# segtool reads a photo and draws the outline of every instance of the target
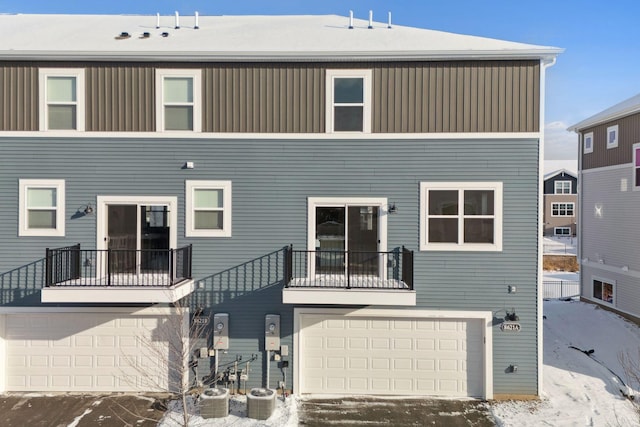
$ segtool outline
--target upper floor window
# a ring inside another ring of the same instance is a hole
[[[371,132],[371,70],[326,70],[326,132],[362,132],[367,133]]]
[[[19,182],[19,236],[64,236],[65,232],[65,180],[49,180],[21,179]]]
[[[574,215],[575,207],[574,203],[553,203],[551,208],[552,212],[552,216],[556,217],[557,216],[569,216],[573,217]]]
[[[420,187],[420,250],[427,250],[498,251],[502,251],[502,192],[503,186],[501,182],[421,182]]]
[[[585,134],[583,138],[584,148],[584,153],[592,153],[593,151],[593,132],[588,132],[590,133]]]
[[[85,125],[84,73],[84,69],[56,69],[44,68],[39,70],[39,130],[69,130],[84,131]]]
[[[618,130],[618,125],[614,125],[607,128],[607,148],[614,148],[618,146],[618,137],[619,139]]]
[[[187,180],[185,191],[186,210],[185,235],[188,237],[231,237],[231,181],[195,181]]]
[[[555,194],[571,194],[572,190],[572,182],[570,181],[555,181],[554,188],[555,186]]]
[[[156,112],[156,125],[157,131],[201,131],[201,70],[157,69],[156,74],[156,95],[157,99]]]

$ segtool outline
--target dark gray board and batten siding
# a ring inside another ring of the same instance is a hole
[[[385,197],[396,204],[399,212],[388,217],[388,249],[405,246],[415,251],[415,288],[417,292],[417,309],[440,310],[478,310],[494,312],[497,319],[503,318],[506,310],[516,309],[523,331],[509,334],[493,327],[494,393],[537,394],[537,341],[536,318],[537,285],[538,139],[505,140],[339,139],[306,136],[293,139],[233,139],[211,138],[194,139],[142,138],[58,138],[46,137],[0,137],[2,152],[0,159],[0,194],[4,194],[0,209],[0,292],[3,306],[39,306],[42,278],[41,263],[45,248],[78,243],[89,249],[96,246],[96,215],[75,215],[88,203],[95,203],[97,195],[170,195],[178,198],[178,245],[193,243],[193,277],[203,285],[192,298],[212,313],[230,313],[231,348],[221,363],[231,362],[238,353],[246,360],[253,354],[262,355],[265,313],[279,313],[282,317],[283,342],[292,350],[293,306],[282,304],[282,247],[292,243],[296,249],[307,248],[307,197]],[[504,183],[503,252],[419,252],[419,183],[423,181],[500,181]],[[22,178],[66,179],[66,237],[17,237],[18,180]],[[184,233],[185,179],[232,180],[233,222],[232,238],[186,238]],[[249,387],[262,385],[263,357],[252,364]],[[270,384],[277,384],[282,372],[272,364]],[[511,363],[520,366],[516,375],[504,372]],[[181,169],[186,160],[195,161],[195,169]],[[518,293],[508,294],[508,285],[516,285]]]
[[[155,132],[155,68],[189,68],[202,70],[202,132],[281,133],[325,133],[325,70],[343,68],[372,69],[372,133],[496,132],[538,132],[540,117],[540,65],[538,61],[434,61],[429,62],[313,63],[270,64],[168,63],[124,63],[117,65],[109,63],[5,63],[0,69],[0,87],[3,91],[0,131],[38,131],[38,67],[81,67],[86,69],[86,130],[104,132],[128,131]]]

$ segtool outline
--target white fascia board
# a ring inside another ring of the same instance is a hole
[[[416,292],[405,290],[373,290],[351,289],[315,289],[283,288],[283,304],[323,304],[346,305],[374,305],[383,306],[387,305],[396,306],[416,306]]]
[[[108,61],[133,60],[148,62],[164,61],[175,62],[191,62],[212,61],[235,62],[326,62],[363,61],[372,62],[400,61],[445,60],[464,60],[468,59],[487,60],[522,60],[526,59],[537,60],[552,60],[565,49],[549,48],[550,49],[514,50],[471,50],[463,51],[453,50],[413,52],[409,51],[378,51],[326,52],[303,51],[297,52],[281,52],[277,51],[269,52],[260,51],[252,52],[239,52],[165,51],[131,51],[127,52],[117,51],[110,52],[82,51],[22,51],[0,52],[0,59],[13,60],[53,60],[90,61],[99,60]]]

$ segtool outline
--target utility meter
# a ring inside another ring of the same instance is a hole
[[[229,350],[229,315],[226,313],[218,313],[214,314],[213,331],[213,348],[216,350]]]
[[[280,344],[280,315],[272,314],[267,314],[265,320],[265,350],[279,350]]]

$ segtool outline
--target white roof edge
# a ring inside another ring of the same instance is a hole
[[[198,61],[205,60],[228,61],[286,61],[290,62],[311,61],[363,61],[408,60],[412,61],[425,60],[464,59],[530,59],[551,60],[565,50],[557,48],[522,50],[514,51],[496,50],[476,51],[402,52],[397,51],[363,52],[242,52],[238,53],[220,52],[124,52],[66,51],[57,52],[45,51],[24,51],[0,52],[0,59],[25,60],[129,60],[134,59],[145,62],[152,61]]]
[[[577,175],[574,173],[564,168],[557,170],[550,172],[544,175],[544,179],[546,182],[546,180],[551,178],[564,172],[566,174],[572,176],[572,177],[577,179]]]
[[[639,112],[640,112],[640,94],[639,94],[625,100],[590,117],[582,121],[567,128],[568,131],[573,131],[577,133],[582,129],[600,124]]]

